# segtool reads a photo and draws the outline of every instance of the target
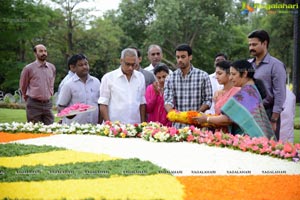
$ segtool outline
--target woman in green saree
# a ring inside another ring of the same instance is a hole
[[[195,122],[199,123],[199,124],[207,122],[219,126],[228,126],[229,132],[232,134],[246,134],[252,137],[266,137],[270,139],[272,138],[275,139],[275,136],[265,110],[262,103],[262,100],[266,95],[262,81],[254,79],[254,70],[251,64],[246,60],[240,60],[231,64],[230,71],[230,78],[232,82],[235,87],[241,87],[240,91],[238,92],[227,101],[221,109],[221,115],[217,116],[209,116],[203,115],[199,117],[194,118]]]

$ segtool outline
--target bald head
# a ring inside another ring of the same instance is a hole
[[[162,59],[163,55],[162,50],[160,46],[155,44],[153,44],[149,46],[148,51],[148,58],[151,63],[153,66],[154,67],[159,63],[163,60]]]
[[[39,44],[35,46],[34,45],[33,51],[36,52],[38,51],[36,50],[42,48],[46,49],[46,48],[43,44]]]
[[[47,57],[47,50],[45,46],[41,44],[37,44],[39,45],[36,45],[33,49],[36,59],[41,62],[45,62],[45,61]]]

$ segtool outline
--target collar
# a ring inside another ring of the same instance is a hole
[[[38,66],[39,67],[43,67],[44,66],[48,68],[47,62],[45,61],[44,63],[40,63],[37,59],[35,62]]]
[[[193,74],[194,68],[192,64],[191,63],[191,66],[189,72],[187,74],[188,77],[192,72]],[[179,68],[179,72],[182,77],[183,75],[181,68],[180,70]]]
[[[80,77],[75,73],[74,74],[72,78],[74,82],[79,81],[81,81]],[[88,73],[86,82],[93,80],[89,74]]]
[[[69,69],[68,74],[73,76],[74,75],[76,74],[70,70]]]
[[[260,63],[264,63],[268,64],[270,61],[271,57],[268,51],[267,53]],[[256,56],[255,58],[249,59],[250,64],[251,63],[255,63],[256,59]]]
[[[121,69],[121,65],[116,71],[116,73],[117,77],[121,77],[126,76],[122,71]],[[133,70],[132,77],[135,77],[137,72],[137,70]]]

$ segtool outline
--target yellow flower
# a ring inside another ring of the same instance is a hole
[[[124,176],[113,176],[109,178],[85,179],[74,179],[58,181],[42,181],[20,182],[4,182],[0,183],[0,199],[8,198],[11,199],[65,199],[63,198],[72,199],[87,199],[87,198],[104,199],[163,199],[182,200],[184,195],[184,189],[180,182],[173,176],[165,174],[159,174],[155,175],[140,176],[138,175]]]
[[[127,135],[123,132],[120,134],[122,138],[125,138],[126,136]]]
[[[109,134],[109,130],[107,128],[104,130],[104,134],[107,135]]]
[[[79,152],[71,150],[63,150],[61,151],[55,151],[43,153],[38,153],[20,156],[10,157],[1,157],[0,160],[0,166],[8,167],[11,168],[15,168],[20,167],[23,165],[32,166],[42,164],[40,165],[49,166],[53,166],[57,164],[62,164],[80,162],[94,162],[99,161],[114,160],[118,159],[105,154],[97,154],[93,153]]]
[[[141,126],[142,125],[143,126],[147,126],[148,123],[146,122],[142,122]]]

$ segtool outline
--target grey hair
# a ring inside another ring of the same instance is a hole
[[[150,50],[153,48],[157,48],[161,51],[159,52],[162,53],[162,50],[160,46],[156,44],[151,44],[148,48],[147,54],[148,53],[149,55]]]
[[[131,48],[127,48],[123,50],[122,49],[121,55],[121,59],[123,59],[128,56],[129,57],[134,57],[132,56],[137,57],[137,51],[135,49]]]

